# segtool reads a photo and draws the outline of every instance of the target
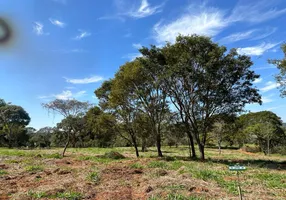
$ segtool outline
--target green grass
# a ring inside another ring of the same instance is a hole
[[[156,168],[167,169],[168,168],[168,164],[166,162],[162,161],[152,161],[148,163],[148,167],[151,168]]]
[[[44,169],[42,166],[38,165],[29,165],[31,166],[26,166],[25,169],[27,172],[37,172],[45,170]]]
[[[130,166],[130,168],[135,169],[142,169],[145,167],[139,163],[132,163]]]
[[[149,200],[204,200],[204,198],[198,197],[193,197],[191,196],[187,197],[183,195],[175,193],[174,194],[172,193],[173,194],[168,194],[167,197],[163,198],[159,196],[153,196],[152,194],[152,196],[147,199]]]
[[[83,196],[81,193],[77,192],[65,192],[61,193],[57,193],[56,196],[57,198],[61,198],[69,200],[78,200],[82,199],[82,195]]]
[[[29,190],[27,194],[29,196],[33,198],[34,199],[39,199],[44,198],[53,199],[57,198],[69,200],[78,200],[82,199],[82,194],[78,192],[61,192],[57,193],[54,195],[49,195],[45,192],[35,192],[31,190]]]
[[[97,184],[100,182],[100,173],[97,171],[92,171],[94,172],[90,172],[87,176],[87,180]]]
[[[4,175],[8,174],[8,172],[4,170],[0,169],[0,177]]]
[[[286,174],[284,173],[285,174],[263,173],[259,173],[253,176],[263,183],[266,187],[270,188],[274,188],[285,189],[286,187]]]
[[[33,199],[48,198],[50,197],[44,192],[35,192],[31,190],[29,190],[27,194],[29,196],[33,198]]]

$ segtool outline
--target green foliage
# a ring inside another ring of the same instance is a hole
[[[81,193],[77,192],[65,192],[61,193],[57,193],[56,196],[57,198],[61,198],[69,200],[78,200],[82,199],[82,195],[83,196]]]
[[[150,168],[156,168],[167,169],[168,167],[167,163],[163,161],[152,161],[150,162],[149,162],[147,166]]]
[[[281,96],[284,97],[286,96],[286,81],[285,83],[286,77],[286,45],[285,43],[281,45],[281,49],[284,55],[285,56],[281,59],[280,60],[278,59],[269,60],[268,62],[271,64],[275,65],[278,69],[279,70],[279,74],[276,74],[275,78],[276,78],[277,83],[278,83],[280,88]]]
[[[4,175],[8,174],[8,172],[4,170],[0,169],[0,177]]]
[[[37,165],[29,165],[31,166],[26,166],[25,169],[27,172],[36,172],[43,171],[44,167],[43,169],[43,166]]]
[[[123,159],[126,157],[124,156],[118,152],[112,151],[111,152],[106,152],[102,157],[104,158],[115,159],[115,160],[119,159]]]
[[[130,166],[130,168],[137,169],[142,169],[145,167],[139,163],[132,163]]]
[[[29,196],[33,198],[34,199],[48,198],[49,197],[46,192],[35,192],[31,190],[29,190],[27,194]]]
[[[87,181],[88,180],[94,183],[98,184],[100,181],[100,175],[98,171],[92,171],[94,172],[90,172],[87,177]]]

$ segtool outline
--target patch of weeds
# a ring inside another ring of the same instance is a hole
[[[28,172],[36,172],[43,171],[44,168],[42,166],[38,165],[30,165],[32,166],[28,166],[24,169]]]
[[[174,157],[170,156],[167,156],[163,158],[165,161],[175,161],[176,159]]]
[[[151,168],[160,168],[164,169],[168,168],[168,166],[166,162],[160,161],[152,161],[148,163],[148,167]]]
[[[164,189],[173,190],[183,190],[187,187],[184,185],[168,185],[163,187]]]
[[[56,196],[57,198],[61,198],[69,200],[78,200],[82,199],[82,194],[77,192],[64,192],[60,193],[57,193]]]
[[[175,162],[171,162],[168,168],[168,169],[173,170],[177,170],[184,165],[183,164],[181,161],[173,161]]]
[[[44,192],[34,192],[31,190],[29,190],[27,194],[29,196],[33,198],[34,199],[46,198],[49,196]]]
[[[256,176],[255,177],[261,181],[265,185],[269,188],[277,188],[281,189],[286,188],[286,182],[283,180],[286,180],[286,176],[285,174],[263,173],[258,173],[254,175]]]
[[[201,169],[203,170],[193,171],[193,173],[194,177],[200,179],[205,180],[203,181],[212,180],[217,180],[218,178],[218,174],[217,176],[216,171],[209,170],[205,169]]]
[[[130,166],[130,168],[137,169],[142,169],[145,167],[139,163],[132,163]]]
[[[46,158],[52,158],[59,159],[63,157],[58,153],[55,153],[53,154],[44,154],[43,157]]]
[[[126,157],[124,156],[118,152],[112,151],[111,152],[106,152],[102,157],[104,158],[115,159],[115,160],[119,159],[123,159]]]
[[[8,174],[8,172],[4,170],[1,170],[0,168],[0,178],[3,174],[4,175]]]
[[[168,194],[167,198],[165,199],[170,200],[203,200],[203,199],[199,197],[195,197],[189,196],[191,197],[186,197],[180,194],[176,194],[177,193],[173,194]]]
[[[20,162],[17,160],[12,160],[14,159],[10,160],[6,160],[5,163],[9,164],[18,163]]]
[[[96,171],[92,171],[94,172],[90,172],[87,177],[87,181],[88,180],[92,182],[98,184],[100,180],[100,174]]]
[[[224,188],[227,189],[227,192],[235,195],[238,195],[237,186],[237,182],[235,181],[226,181],[222,179],[218,181],[217,182],[219,186]]]

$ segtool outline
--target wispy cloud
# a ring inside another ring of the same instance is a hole
[[[67,0],[52,0],[55,2],[66,5],[67,4]]]
[[[64,77],[66,80],[66,82],[76,84],[86,84],[99,82],[104,80],[104,78],[100,76],[93,76],[89,77],[80,79],[72,79]]]
[[[151,7],[147,0],[142,0],[140,6],[137,8],[133,8],[125,14],[128,16],[136,18],[142,18],[150,16],[162,11],[162,9],[161,9],[163,5],[159,5]]]
[[[271,35],[277,31],[277,28],[275,27],[270,27],[266,28],[265,30],[263,30],[256,34],[256,36],[252,37],[251,40],[259,40],[267,37]]]
[[[267,37],[271,35],[276,32],[277,28],[270,28],[268,27],[264,29],[252,29],[244,32],[240,32],[234,33],[223,38],[218,41],[221,43],[227,44],[229,43],[233,43],[239,41],[248,39],[251,40],[259,40]]]
[[[184,35],[199,34],[199,35],[214,36],[220,32],[223,28],[227,27],[228,23],[224,17],[225,13],[218,9],[205,7],[204,5],[199,7],[193,3],[189,8],[188,11],[175,20],[168,23],[164,23],[160,22],[156,24],[153,28],[154,36],[155,40],[159,43],[163,43],[167,41],[174,42],[176,37],[180,34]]]
[[[254,56],[259,56],[263,54],[264,52],[269,50],[278,45],[280,43],[262,43],[259,45],[250,47],[238,48],[237,51],[239,54],[242,54]]]
[[[276,68],[275,66],[266,66],[264,67],[257,67],[252,70],[264,70]]]
[[[143,46],[139,43],[133,43],[132,46],[137,49],[143,48],[141,47]]]
[[[91,33],[84,30],[79,29],[78,32],[79,30],[79,34],[72,39],[79,40],[80,40],[89,36],[91,36]]]
[[[262,102],[265,103],[269,103],[274,101],[274,99],[272,97],[275,95],[270,95],[268,96],[262,96]]]
[[[45,33],[43,29],[44,27],[44,25],[42,23],[38,22],[34,22],[33,28],[33,32],[37,35],[49,35],[49,33]]]
[[[65,23],[56,19],[50,18],[49,19],[49,20],[52,24],[61,28],[63,28],[67,25]]]
[[[76,98],[79,98],[85,95],[86,95],[86,91],[81,91],[74,93],[72,91],[68,90],[66,90],[62,91],[62,92],[58,94],[54,94],[46,96],[40,96],[37,98],[42,99],[48,99],[53,98],[65,100]]]
[[[162,12],[162,7],[165,5],[163,4],[151,6],[148,1],[149,0],[141,0],[139,4],[139,1],[135,1],[136,3],[132,5],[129,4],[131,3],[124,0],[114,0],[114,3],[118,11],[118,13],[114,15],[106,16],[99,17],[98,20],[111,20],[116,19],[121,21],[125,21],[125,18],[128,17],[138,19],[143,18]]]
[[[266,83],[264,87],[260,88],[260,91],[265,92],[267,92],[277,88],[278,86],[279,88],[279,83],[274,82],[270,81]]]
[[[252,83],[258,84],[256,83],[261,83],[263,80],[263,78],[259,78],[255,79],[256,80]]]
[[[133,61],[134,60],[138,57],[142,57],[142,54],[140,53],[130,53],[122,57],[124,59],[128,59],[129,61]]]
[[[170,42],[174,42],[176,37],[180,34],[184,35],[199,34],[197,35],[215,36],[226,28],[240,22],[245,22],[258,23],[273,19],[285,13],[286,13],[286,9],[277,9],[272,0],[263,0],[258,2],[252,2],[245,4],[239,3],[229,12],[218,8],[207,6],[206,2],[199,5],[197,4],[192,4],[178,17],[168,22],[158,22],[153,28],[153,38],[159,43]],[[245,39],[256,40],[267,37],[275,32],[277,28],[269,28],[265,29],[256,29],[243,32],[235,33],[222,39],[224,42],[228,43]]]
[[[261,1],[249,1],[249,3],[242,2],[240,1],[235,7],[232,11],[232,12],[228,20],[231,22],[243,22],[258,23],[273,19],[285,13],[286,13],[286,8],[281,9],[277,9],[274,5],[275,2],[271,0],[263,0]]]
[[[219,40],[220,43],[229,43],[238,41],[250,38],[256,30],[254,28],[253,30],[245,31],[247,32],[242,32],[234,33]]]
[[[75,48],[76,49],[60,49],[54,50],[54,52],[67,54],[72,53],[87,53],[88,51],[87,50]]]

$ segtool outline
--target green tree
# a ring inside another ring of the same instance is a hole
[[[1,101],[0,112],[0,116],[1,132],[5,134],[5,137],[8,141],[8,145],[10,149],[13,145],[24,145],[23,141],[20,140],[27,140],[25,129],[25,125],[26,126],[29,124],[30,120],[29,114],[20,106],[9,104],[7,104],[3,101]]]
[[[278,84],[280,88],[281,96],[284,97],[286,96],[286,44],[283,44],[281,47],[282,51],[284,55],[284,58],[280,59],[282,60],[277,59],[273,59],[268,61],[270,64],[274,64],[279,70],[279,75],[278,73],[275,77]]]
[[[270,111],[260,111],[262,112],[250,113],[246,114],[239,117],[241,122],[243,125],[243,131],[257,143],[261,149],[265,154],[270,154],[273,148],[278,145],[283,144],[286,138],[285,134],[282,127],[282,122],[280,118],[274,113]]]
[[[63,116],[65,118],[57,125],[59,129],[61,129],[59,132],[66,134],[66,143],[62,154],[63,157],[70,142],[71,143],[74,148],[80,132],[83,124],[82,118],[87,110],[89,109],[90,105],[88,102],[82,102],[74,99],[68,100],[54,99],[56,100],[50,101],[52,102],[42,104],[43,108],[48,109],[46,110],[51,111],[55,114],[59,114]]]
[[[50,147],[51,143],[51,139],[52,135],[55,131],[55,129],[51,127],[42,127],[44,128],[40,128],[39,130],[29,134],[30,136],[30,137],[29,141],[31,146],[36,147]]]
[[[213,122],[213,116],[215,115],[239,112],[243,110],[245,104],[250,103],[261,102],[261,98],[256,88],[252,86],[252,82],[259,76],[249,69],[253,64],[248,56],[238,54],[235,49],[231,49],[228,53],[226,48],[213,42],[207,37],[193,35],[188,37],[180,36],[178,37],[175,44],[167,44],[163,49],[166,61],[165,82],[169,96],[181,116],[182,121],[185,125],[191,141],[194,138],[199,148],[201,160],[205,158],[204,151],[208,132],[210,132]]]

